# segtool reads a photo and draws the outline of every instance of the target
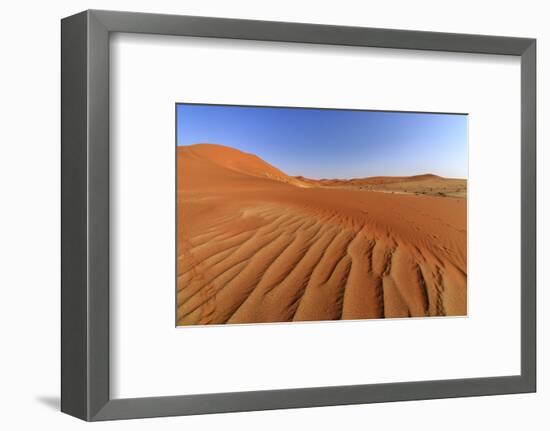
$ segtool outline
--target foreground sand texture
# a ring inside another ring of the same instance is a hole
[[[467,258],[466,253],[466,180],[445,179],[432,175],[412,177],[384,177],[349,180],[315,180],[289,176],[255,156],[227,147],[211,144],[198,144],[177,148],[177,211],[177,325],[302,321],[466,315]]]

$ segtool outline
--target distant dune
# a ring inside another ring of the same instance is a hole
[[[177,272],[177,321],[179,325],[270,322],[466,315],[466,180],[442,178],[431,174],[411,177],[376,177],[347,180],[333,179],[318,180],[289,176],[256,156],[227,147],[211,144],[198,144],[177,148],[178,181]]]
[[[400,177],[380,177],[356,178],[348,180],[336,179],[325,179],[315,180],[298,176],[295,178],[305,185],[323,187],[337,187],[372,191],[432,195],[436,196],[459,197],[466,197],[467,189],[467,184],[465,179],[444,178],[433,174],[423,174],[414,176]]]

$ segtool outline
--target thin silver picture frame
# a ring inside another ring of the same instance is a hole
[[[536,39],[276,22],[90,10],[62,19],[61,24],[61,197],[61,411],[88,421],[338,405],[536,392]],[[114,32],[269,41],[508,55],[521,57],[521,374],[508,376],[257,391],[123,399],[111,399],[109,389],[109,58],[109,36]]]

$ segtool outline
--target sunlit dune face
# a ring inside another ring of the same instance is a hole
[[[255,155],[220,145],[200,144],[177,147],[177,325],[278,322],[440,316],[462,316],[467,314],[466,198],[467,189],[466,180],[444,178],[431,174],[408,177],[379,177],[348,179],[316,179],[288,175]]]

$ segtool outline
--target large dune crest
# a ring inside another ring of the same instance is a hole
[[[402,191],[403,187],[425,190],[450,185],[445,179],[430,174],[419,177],[381,178],[353,180],[315,180],[291,177],[256,156],[219,145],[200,144],[178,148],[178,233],[177,321],[179,325],[199,324],[247,323],[462,315],[466,315],[466,200],[446,192],[439,194]]]
[[[254,154],[246,153],[234,148],[216,144],[210,144],[205,143],[186,146],[178,147],[178,154],[183,153],[184,157],[201,159],[215,164],[222,168],[230,170],[246,175],[262,178],[266,178],[285,183],[289,183],[297,185],[301,185],[301,181],[286,174],[280,170],[266,162]]]

